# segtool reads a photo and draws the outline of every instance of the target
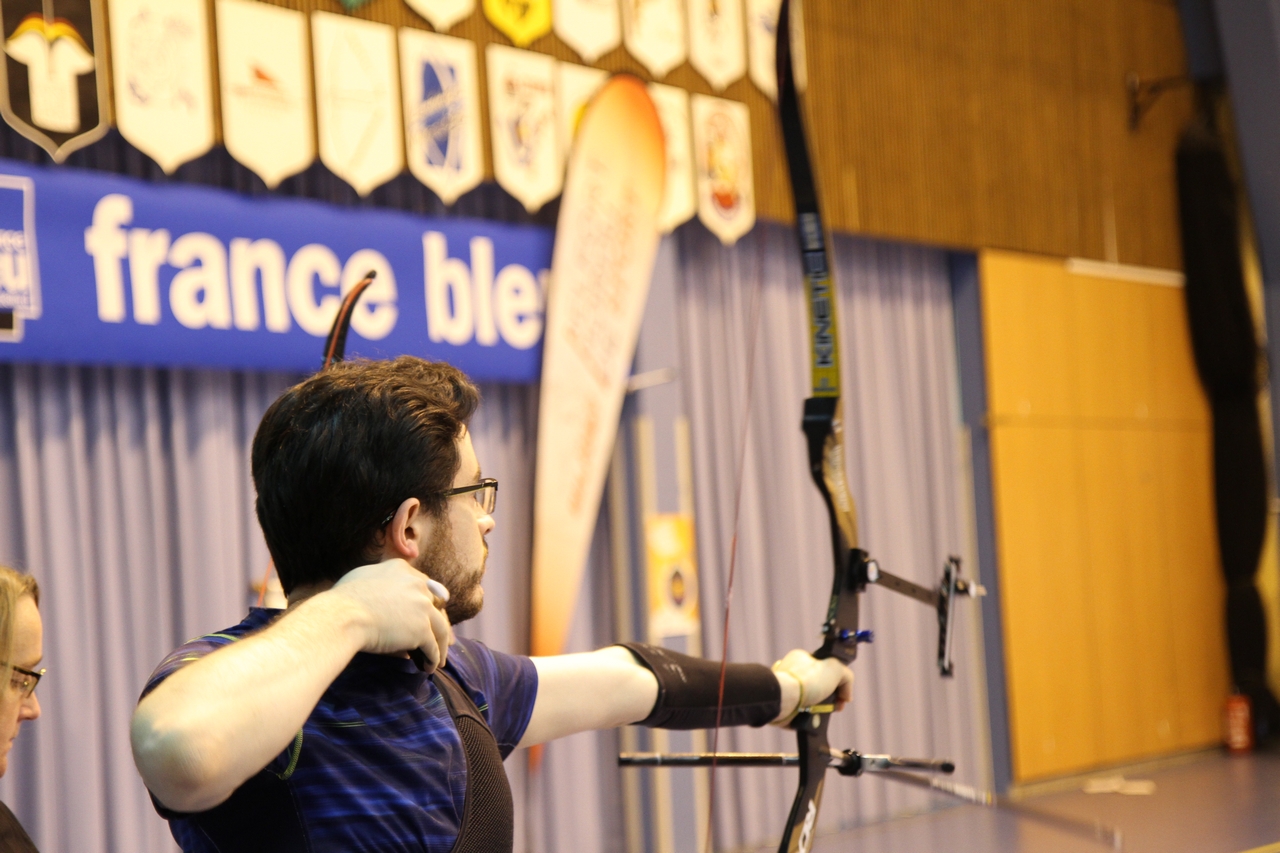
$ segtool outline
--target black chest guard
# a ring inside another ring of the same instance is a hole
[[[513,850],[514,828],[514,807],[512,795],[497,742],[479,710],[466,692],[443,671],[437,671],[432,678],[435,686],[439,689],[458,731],[466,760],[467,777],[463,811],[459,833],[450,853],[509,853]]]

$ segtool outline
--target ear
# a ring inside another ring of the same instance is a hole
[[[424,544],[433,531],[433,520],[417,498],[408,498],[400,505],[387,527],[381,555],[384,560],[398,557],[408,560],[413,560],[420,556],[424,548]]]

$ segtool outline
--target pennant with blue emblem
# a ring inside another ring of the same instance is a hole
[[[407,160],[410,172],[448,204],[479,184],[483,177],[483,158],[476,49],[474,42],[405,27],[399,33]]]

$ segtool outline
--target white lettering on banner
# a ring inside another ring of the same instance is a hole
[[[341,297],[372,269],[377,276],[352,315],[352,330],[369,341],[389,336],[398,321],[398,293],[394,269],[384,254],[369,248],[357,250],[343,263],[333,250],[318,242],[302,246],[289,259],[277,241],[265,238],[234,237],[226,244],[213,234],[194,232],[173,236],[169,230],[132,227],[133,201],[124,194],[109,194],[98,200],[85,235],[85,250],[93,259],[98,315],[103,322],[124,323],[131,303],[133,322],[154,326],[162,321],[161,271],[167,265],[176,269],[168,286],[168,304],[175,320],[185,327],[287,333],[294,323],[313,337],[325,337],[337,312]],[[430,340],[460,346],[473,341],[489,348],[502,342],[519,351],[536,346],[542,338],[547,270],[535,272],[516,262],[496,270],[494,243],[490,237],[477,236],[469,239],[469,261],[449,257],[445,235],[429,230],[422,235],[427,329]],[[28,275],[23,263],[24,235],[0,230],[0,290]]]
[[[497,277],[495,285],[496,323],[503,337],[511,347],[518,349],[527,349],[533,346],[541,339],[543,330],[542,301],[538,282],[527,268],[516,264],[505,266]]]
[[[317,337],[327,335],[340,304],[340,298],[336,293],[326,294],[317,301],[314,283],[317,279],[321,286],[335,288],[339,286],[342,267],[333,251],[322,244],[308,244],[297,251],[289,263],[286,276],[288,303],[294,318],[305,331]]]
[[[235,328],[246,331],[258,330],[260,322],[257,283],[260,276],[262,287],[262,301],[265,309],[266,327],[271,332],[284,333],[290,329],[291,323],[285,288],[285,259],[283,250],[276,242],[269,239],[250,240],[245,238],[233,238],[230,243],[230,277]]]
[[[171,281],[169,295],[170,307],[176,319],[184,326],[194,329],[209,327],[220,329],[230,329],[232,320],[227,275],[227,258],[225,248],[219,239],[207,233],[195,232],[183,235],[174,241],[169,256],[170,264],[180,269]]]
[[[471,267],[459,259],[448,257],[446,237],[438,232],[428,231],[423,234],[425,299],[429,339],[461,346],[474,338],[482,346],[495,346],[500,338],[515,349],[529,349],[541,339],[543,327],[543,301],[539,281],[527,267],[514,263],[503,267],[494,278],[494,253],[492,240],[483,236],[470,240]]]
[[[160,269],[167,264],[178,269],[168,287],[169,306],[176,320],[187,328],[258,330],[263,324],[269,332],[286,333],[294,322],[310,335],[326,337],[340,304],[338,289],[345,294],[371,269],[378,274],[353,314],[352,329],[366,340],[381,340],[394,330],[398,317],[395,271],[385,256],[374,249],[359,249],[343,264],[331,249],[321,244],[304,245],[287,261],[282,247],[272,239],[232,238],[228,248],[214,235],[195,231],[172,238],[168,229],[126,228],[133,220],[133,201],[124,194],[107,194],[96,203],[90,227],[85,229],[85,251],[93,258],[99,320],[117,324],[127,320],[123,263],[127,258],[133,322],[150,326],[161,323]],[[24,234],[0,230],[0,290],[28,277]],[[488,244],[488,287],[492,287],[492,243],[485,238],[475,238]],[[487,329],[495,328],[485,293]],[[464,281],[471,282],[466,264],[458,261]],[[471,318],[468,314],[466,339],[471,336]],[[317,286],[336,290],[318,295]],[[498,333],[489,332],[494,344]]]
[[[127,254],[126,232],[120,227],[132,222],[133,210],[132,199],[121,194],[110,194],[99,200],[95,206],[91,226],[85,230],[85,250],[94,260],[98,315],[103,322],[121,323],[125,318],[125,304],[120,262]]]
[[[486,346],[495,346],[498,341],[498,333],[494,320],[492,304],[493,298],[494,272],[493,244],[489,238],[477,237],[470,241],[473,287],[475,303],[476,339],[479,344]]]
[[[425,272],[425,297],[429,338],[433,341],[461,345],[471,340],[474,326],[472,313],[471,278],[469,269],[463,261],[447,257],[447,248],[445,236],[437,232],[426,232],[423,237]]]
[[[393,330],[398,318],[398,309],[396,305],[397,292],[394,273],[389,262],[381,253],[371,249],[363,249],[354,253],[344,265],[341,281],[341,291],[345,296],[370,270],[376,274],[374,281],[357,304],[351,317],[351,327],[361,336],[368,340],[379,340],[385,337]]]
[[[128,245],[129,268],[132,285],[133,313],[135,322],[151,325],[159,324],[161,317],[158,276],[160,267],[166,262],[170,248],[170,233],[164,229],[154,231],[137,228],[129,230]]]

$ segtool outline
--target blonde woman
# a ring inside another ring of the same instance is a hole
[[[34,689],[46,670],[38,668],[42,656],[42,624],[38,608],[39,590],[35,579],[0,565],[0,777],[7,771],[9,753],[23,721],[37,719],[40,714],[40,707]],[[36,853],[35,845],[7,807],[0,802],[0,850],[9,853]]]

